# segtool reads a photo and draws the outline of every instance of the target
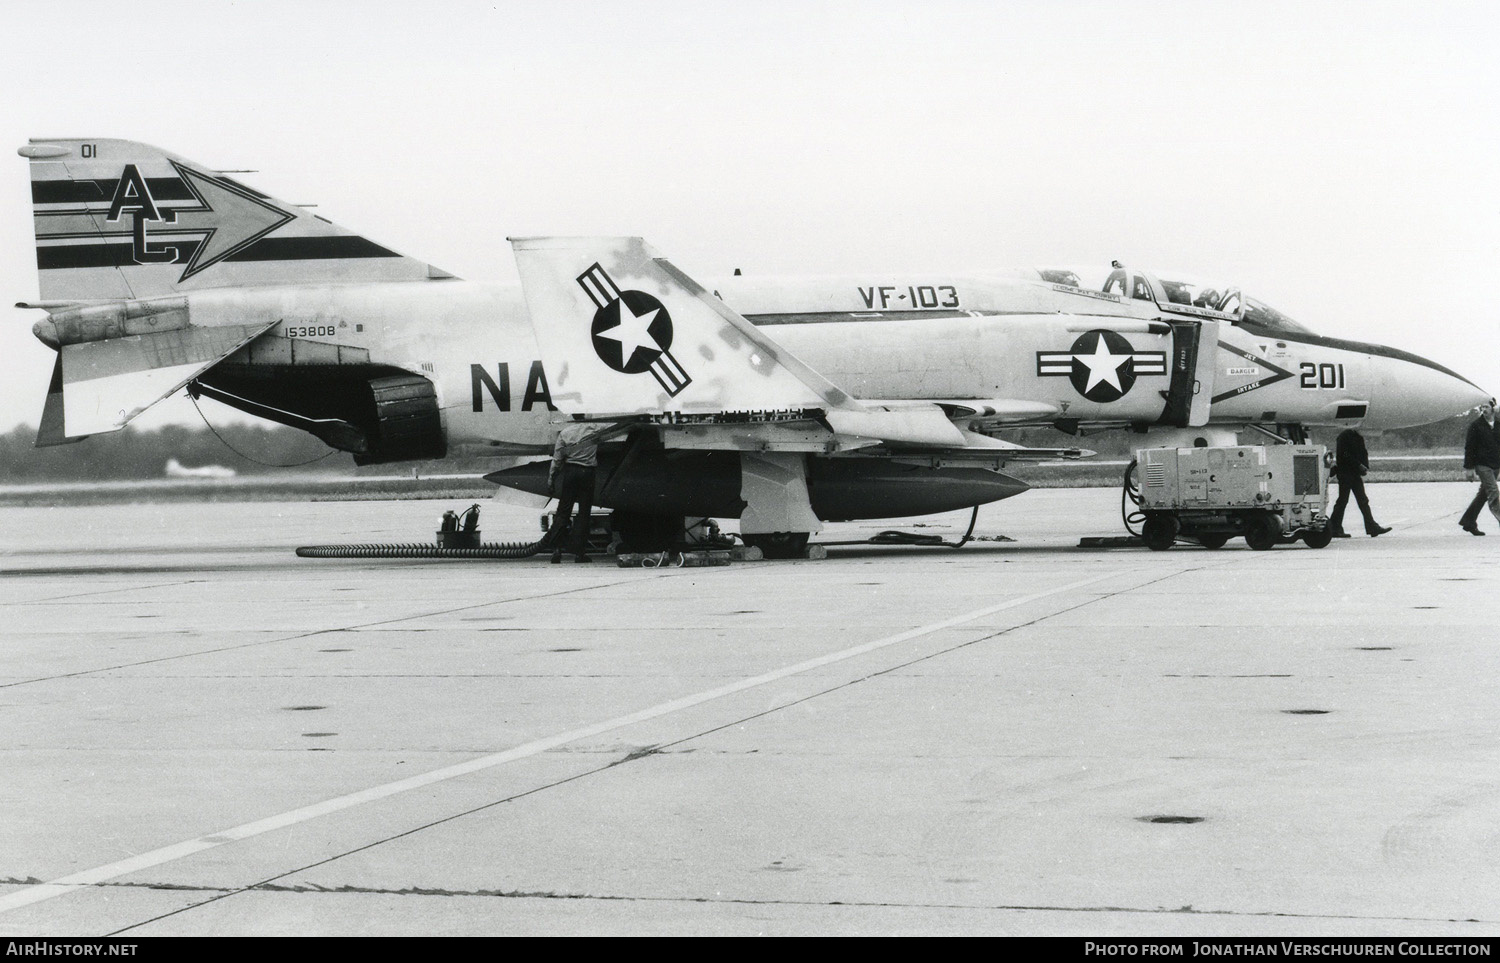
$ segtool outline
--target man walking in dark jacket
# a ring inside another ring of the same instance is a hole
[[[1477,521],[1481,509],[1487,502],[1492,514],[1500,521],[1500,491],[1497,487],[1496,475],[1500,470],[1500,426],[1496,425],[1495,398],[1479,406],[1480,416],[1470,424],[1466,435],[1464,467],[1471,481],[1478,476],[1480,488],[1460,520],[1460,526],[1472,535],[1481,536],[1486,534],[1478,528]]]
[[[1391,531],[1389,527],[1381,526],[1374,520],[1364,488],[1363,477],[1368,472],[1368,452],[1362,436],[1350,427],[1337,436],[1335,454],[1335,471],[1339,484],[1340,492],[1330,519],[1334,537],[1351,537],[1343,530],[1342,521],[1351,492],[1363,516],[1366,532],[1372,538]]]

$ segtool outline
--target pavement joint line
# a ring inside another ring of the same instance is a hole
[[[71,599],[86,598],[99,595],[105,595],[128,591],[146,591],[154,589],[196,584],[206,580],[200,579],[186,579],[171,582],[140,586],[124,586],[117,588],[102,589],[69,595],[39,599],[25,600],[8,604],[21,606],[58,603]]]
[[[1116,905],[1080,906],[1034,904],[1005,904],[854,900],[812,900],[736,897],[675,896],[646,896],[560,892],[552,891],[452,890],[430,887],[364,887],[349,885],[283,884],[268,882],[249,887],[245,892],[279,894],[359,894],[448,898],[459,897],[577,901],[706,904],[801,907],[896,908],[924,910],[965,910],[984,912],[1114,913],[1239,918],[1283,918],[1292,919],[1485,924],[1493,921],[1483,919],[1379,914],[1311,913],[1277,910],[1202,909],[1194,907],[1137,907]],[[156,889],[214,891],[221,887],[203,886],[185,887],[138,883],[112,883],[107,885]]]
[[[661,754],[667,750],[750,721],[762,718],[795,706],[953,653],[963,649],[990,641],[1084,607],[1156,584],[1199,569],[1187,568],[1148,578],[1144,581],[1064,608],[1012,626],[983,634],[870,672],[829,687],[715,726],[711,728],[650,747],[649,752],[642,752],[639,757]],[[610,768],[637,758],[633,755],[610,764]]]
[[[298,895],[373,895],[415,897],[524,899],[577,901],[708,904],[809,907],[894,908],[925,910],[966,910],[982,912],[1116,913],[1240,918],[1249,917],[1325,920],[1487,924],[1495,921],[1485,919],[1381,914],[1313,913],[1278,910],[1243,910],[1184,907],[1138,907],[1119,905],[1077,906],[1036,904],[968,903],[928,901],[812,900],[736,897],[662,896],[479,888],[462,890],[420,886],[394,887],[342,885],[260,883],[242,890],[208,884],[193,885],[140,882],[111,882],[100,885],[129,889],[141,889],[174,892],[221,892],[232,896],[243,892]],[[13,880],[0,880],[0,884],[17,882]]]
[[[621,765],[658,755],[667,750],[845,689],[919,663],[1006,635],[1056,616],[1152,585],[1198,569],[1188,568],[1148,578],[1144,581],[1077,602],[1058,611],[994,632],[986,631],[978,637],[911,659],[791,700],[664,743],[638,749],[596,768],[584,771],[455,813],[306,865],[292,868],[259,882],[235,889],[214,888],[218,895],[129,925],[106,935],[113,936],[247,892],[294,890],[294,886],[285,886],[275,881],[333,863],[344,858],[507,803],[614,769]],[[106,886],[150,886],[146,883],[110,883]],[[597,898],[629,900],[635,897],[611,896]],[[558,898],[583,898],[570,894]],[[322,891],[337,891],[331,888],[318,887]],[[527,894],[494,893],[501,896]]]
[[[1109,572],[1023,596],[798,663],[612,719],[538,739],[513,748],[293,810],[167,846],[46,882],[0,897],[0,914],[212,849],[371,802],[536,755],[579,740],[681,711],[701,704],[943,630],[1003,611],[1135,572],[1130,570]]]
[[[496,599],[430,612],[401,616],[369,622],[323,629],[270,639],[260,639],[235,645],[206,649],[132,662],[81,670],[76,672],[28,679],[0,684],[0,689],[77,677],[237,650],[313,638],[324,635],[363,630],[410,620],[436,617],[491,605],[522,601],[533,601],[602,588],[610,588],[631,581],[624,579],[618,581],[588,585],[552,592],[515,598]]]

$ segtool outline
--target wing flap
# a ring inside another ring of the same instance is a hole
[[[870,404],[863,410],[836,410],[827,412],[827,422],[840,434],[877,438],[888,444],[899,446],[938,447],[963,447],[966,442],[963,432],[954,425],[943,409],[933,403],[907,407],[888,407]]]
[[[934,399],[931,403],[942,407],[950,418],[977,421],[987,425],[996,424],[1031,423],[1049,421],[1062,413],[1057,406],[1050,403],[1018,399]]]
[[[61,372],[61,436],[63,440],[118,430],[142,412],[279,322],[275,321],[261,325],[234,325],[218,327],[193,327],[62,346],[58,355]],[[53,394],[49,392],[48,409],[54,408]]]

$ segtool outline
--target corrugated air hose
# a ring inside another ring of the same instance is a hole
[[[354,544],[304,546],[296,548],[296,556],[306,558],[432,558],[455,559],[521,559],[533,556],[547,549],[549,541],[545,538],[531,543],[485,543],[476,548],[452,548],[420,543],[394,544]]]

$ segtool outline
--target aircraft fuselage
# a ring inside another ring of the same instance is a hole
[[[888,279],[888,283],[839,278],[749,280],[738,276],[707,283],[714,293],[813,368],[860,400],[1004,399],[1034,403],[1039,414],[1010,423],[1142,427],[1174,424],[1168,401],[1184,331],[1196,331],[1199,321],[1165,317],[1154,303],[1080,295],[1006,278]],[[267,332],[210,370],[206,384],[269,384],[359,370],[404,371],[433,383],[449,450],[475,447],[500,452],[542,451],[550,445],[555,402],[519,287],[456,281],[332,284],[196,291],[164,301],[183,301],[187,324],[197,327],[273,324]],[[1267,332],[1221,321],[1212,326],[1212,384],[1194,387],[1212,392],[1207,424],[1283,423],[1393,428],[1439,420],[1465,408],[1479,390],[1452,372],[1403,351],[1294,332]],[[110,310],[107,306],[39,321],[36,333],[51,344],[126,333],[86,315]]]

